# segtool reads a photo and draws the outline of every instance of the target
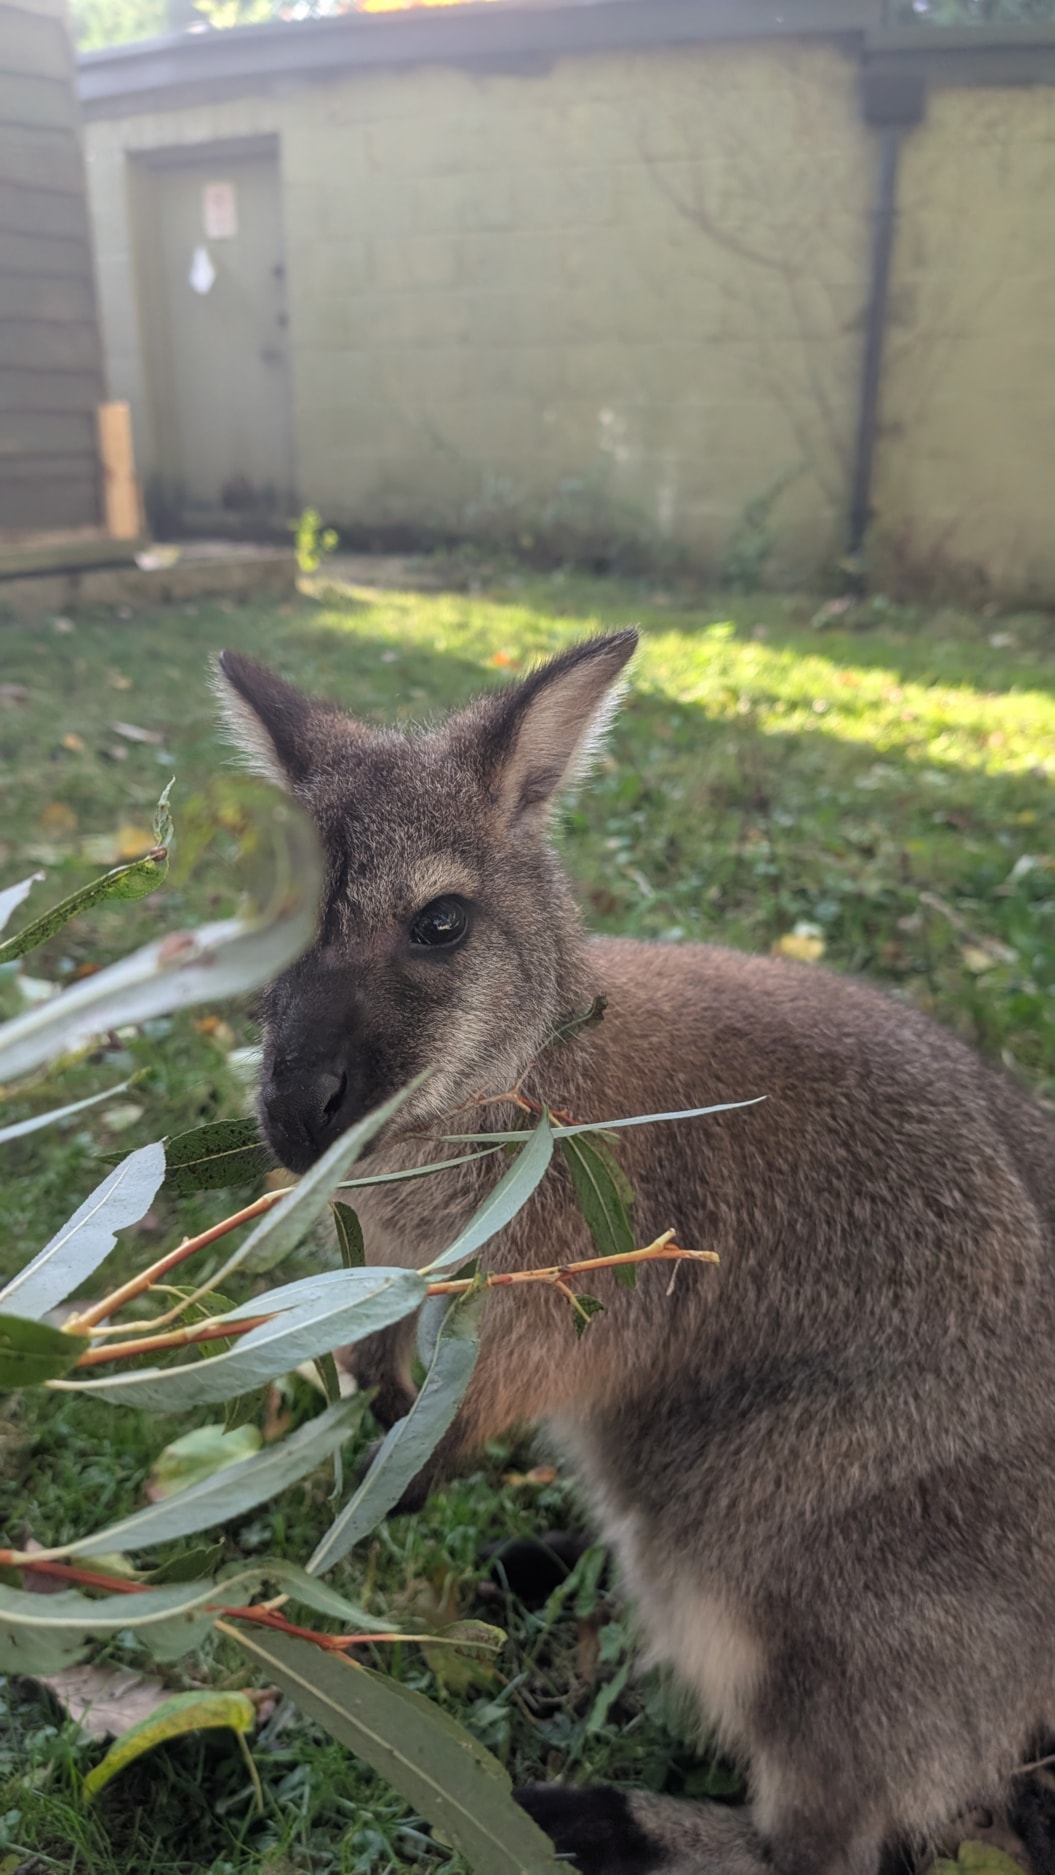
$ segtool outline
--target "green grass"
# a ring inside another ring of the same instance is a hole
[[[1046,619],[930,613],[866,601],[841,613],[798,597],[703,602],[631,584],[503,573],[477,594],[350,590],[273,608],[207,606],[77,621],[74,630],[0,625],[4,686],[0,694],[0,885],[45,867],[40,906],[93,876],[125,826],[149,826],[154,799],[172,772],[177,829],[201,828],[200,849],[155,898],[81,920],[28,961],[32,975],[59,982],[175,925],[215,916],[235,894],[231,847],[207,791],[224,762],[205,676],[209,654],[231,643],[371,719],[421,719],[588,631],[638,621],[647,633],[630,696],[598,774],[564,812],[560,838],[594,927],[646,936],[717,940],[761,951],[805,928],[833,967],[861,972],[919,1003],[1055,1101],[1055,641]],[[269,1804],[258,1819],[235,1745],[213,1735],[161,1750],[116,1781],[89,1813],[77,1802],[77,1775],[101,1750],[78,1739],[37,1689],[13,1682],[0,1712],[0,1872],[34,1850],[47,1868],[83,1871],[434,1871],[460,1868],[363,1767],[280,1707],[253,1744]],[[493,1679],[467,1689],[441,1688],[416,1649],[390,1663],[409,1683],[447,1698],[517,1777],[622,1778],[678,1791],[705,1781],[654,1683],[615,1685],[630,1652],[628,1618],[587,1566],[561,1605],[537,1616],[512,1603],[496,1614],[511,1635]],[[98,1156],[234,1111],[246,1101],[229,1053],[254,1033],[246,1011],[224,1009],[219,1027],[187,1015],[114,1040],[62,1082],[66,1099],[142,1072],[132,1094],[6,1150],[0,1208],[0,1270],[16,1270],[98,1180]],[[10,1402],[0,1428],[0,1528],[48,1542],[94,1527],[138,1503],[154,1455],[177,1428],[170,1422],[57,1397]],[[394,1614],[423,1597],[463,1614],[474,1611],[482,1543],[575,1520],[575,1505],[559,1482],[502,1482],[530,1457],[496,1452],[416,1519],[392,1519],[337,1578]],[[227,1533],[230,1558],[269,1551],[303,1559],[327,1520],[323,1476]],[[144,1225],[126,1233],[116,1261],[124,1269],[246,1200],[244,1191],[156,1205]],[[239,1662],[219,1641],[209,1656],[181,1663],[171,1682],[239,1681]],[[160,743],[127,742],[110,726],[119,720],[156,733]],[[11,1105],[12,1116],[55,1102],[52,1088]],[[297,1416],[313,1409],[299,1382],[290,1403]]]

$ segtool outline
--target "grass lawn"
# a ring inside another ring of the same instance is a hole
[[[669,939],[712,939],[760,951],[781,943],[877,980],[933,1012],[1055,1104],[1055,632],[1039,615],[977,617],[864,602],[842,611],[804,598],[691,599],[637,584],[500,572],[475,593],[326,587],[296,604],[268,608],[211,606],[0,627],[0,887],[42,868],[35,910],[79,885],[132,848],[168,776],[183,856],[156,897],[79,920],[26,963],[33,977],[60,982],[169,928],[215,916],[237,894],[232,855],[208,787],[224,762],[206,678],[209,653],[232,644],[372,720],[419,720],[591,630],[637,621],[647,634],[626,706],[595,779],[562,813],[561,843],[595,928]],[[386,1660],[407,1682],[445,1699],[520,1780],[618,1778],[698,1794],[718,1775],[682,1737],[663,1687],[627,1678],[630,1624],[588,1554],[566,1593],[540,1612],[476,1601],[482,1543],[576,1523],[574,1499],[524,1452],[499,1451],[416,1518],[392,1519],[334,1578],[378,1611],[485,1612],[511,1634],[496,1671],[440,1682],[417,1649]],[[256,1816],[244,1763],[225,1733],[159,1750],[114,1782],[89,1812],[77,1800],[77,1775],[100,1755],[31,1684],[10,1681],[0,1695],[0,1875],[26,1869],[153,1875],[153,1871],[454,1871],[462,1868],[370,1773],[280,1705],[253,1741],[268,1806]],[[6,1147],[0,1201],[0,1275],[19,1268],[99,1180],[99,1157],[246,1107],[230,1054],[253,1037],[246,1011],[227,1008],[169,1019],[112,1042],[62,1081],[66,1100],[140,1073],[133,1090],[57,1129]],[[39,1404],[9,1401],[0,1417],[1,1541],[62,1541],[135,1507],[157,1451],[186,1425],[53,1395]],[[229,1558],[267,1551],[303,1560],[327,1520],[326,1474],[226,1534]],[[158,1204],[118,1249],[118,1267],[138,1263],[253,1196],[244,1190]],[[243,1684],[243,1669],[220,1641],[209,1654],[178,1663],[170,1684]],[[315,1409],[300,1381],[285,1404],[296,1417]],[[16,1007],[17,986],[0,972],[0,1008]],[[14,1119],[34,1109],[28,1098],[4,1108]]]

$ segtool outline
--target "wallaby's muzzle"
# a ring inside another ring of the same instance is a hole
[[[283,1165],[296,1174],[305,1173],[338,1137],[393,1091],[390,1083],[391,1053],[384,1064],[344,972],[319,971],[308,958],[271,988],[265,1023],[265,1041],[258,1112],[266,1138]],[[305,1020],[305,1002],[311,1011]]]

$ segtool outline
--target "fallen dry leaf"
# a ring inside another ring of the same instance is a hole
[[[194,1021],[193,1026],[197,1032],[212,1039],[225,1049],[233,1048],[236,1040],[235,1034],[229,1023],[217,1016],[211,1015]]]
[[[69,732],[62,737],[61,746],[70,752],[79,753],[84,752],[86,746],[82,737],[75,732]]]
[[[804,963],[815,963],[823,957],[826,948],[824,939],[818,936],[793,931],[777,939],[771,947],[772,954]]]
[[[545,1486],[553,1483],[557,1477],[556,1467],[545,1465],[539,1465],[526,1472],[511,1472],[503,1474],[502,1483],[515,1488],[525,1486]]]
[[[83,1665],[63,1670],[53,1676],[39,1676],[37,1683],[48,1688],[66,1713],[90,1735],[99,1738],[117,1736],[150,1716],[170,1695],[161,1682],[130,1669],[90,1665]]]
[[[52,838],[65,836],[74,833],[78,823],[76,813],[66,802],[54,801],[45,806],[38,818],[37,824],[41,831]]]

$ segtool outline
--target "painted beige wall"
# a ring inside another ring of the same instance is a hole
[[[1052,596],[1055,590],[1055,88],[938,91],[932,98],[926,123],[908,139],[904,149],[876,483],[877,561],[918,585],[946,583]]]
[[[141,461],[154,464],[134,275],[128,153],[272,133],[279,137],[289,284],[299,498],[338,522],[423,525],[465,533],[674,543],[704,566],[721,553],[746,503],[797,470],[774,509],[779,577],[811,578],[841,547],[866,292],[874,149],[858,118],[856,65],[834,48],[786,41],[562,60],[540,75],[471,74],[435,67],[380,73],[88,125],[89,166],[112,393],[133,403]]]

